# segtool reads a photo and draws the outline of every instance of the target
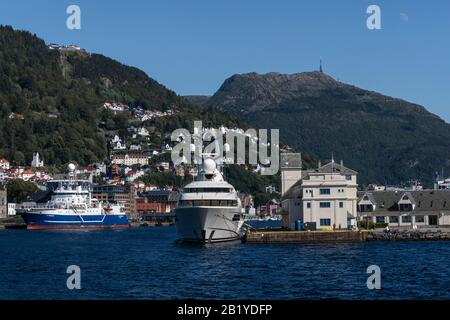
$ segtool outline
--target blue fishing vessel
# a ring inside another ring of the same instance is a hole
[[[27,229],[84,229],[107,228],[126,228],[130,226],[126,214],[121,206],[107,203],[103,203],[92,197],[90,185],[89,181],[76,179],[75,169],[75,165],[69,163],[69,179],[65,180],[55,180],[51,182],[55,186],[50,199],[46,204],[27,209],[20,212],[27,225]]]

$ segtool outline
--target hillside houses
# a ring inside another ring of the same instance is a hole
[[[64,45],[60,45],[55,43],[52,43],[48,45],[48,49],[51,50],[55,50],[73,52],[79,52],[86,53],[86,50],[83,48],[75,44]]]

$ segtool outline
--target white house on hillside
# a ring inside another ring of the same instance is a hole
[[[33,159],[31,163],[31,166],[35,168],[43,167],[44,165],[44,161],[41,159],[40,158],[38,151],[37,153],[33,154]]]

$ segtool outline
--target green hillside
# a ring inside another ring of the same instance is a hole
[[[10,26],[0,26],[0,156],[20,164],[30,163],[34,152],[39,151],[45,160],[46,164],[59,165],[72,161],[83,164],[104,160],[107,155],[105,134],[114,131],[124,132],[132,119],[125,113],[116,114],[101,107],[105,101],[114,101],[133,106],[139,106],[147,110],[176,110],[175,116],[148,121],[145,125],[156,127],[161,136],[165,133],[181,127],[191,128],[194,120],[203,120],[205,125],[240,125],[239,120],[212,109],[200,109],[149,77],[141,70],[127,66],[99,54],[50,50],[45,42],[29,32],[13,30]]]

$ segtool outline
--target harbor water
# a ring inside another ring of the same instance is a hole
[[[314,244],[310,245],[290,244],[242,244],[238,242],[201,246],[176,243],[177,235],[174,227],[151,227],[119,230],[51,231],[0,230],[0,299],[264,299],[450,299],[450,243],[445,241],[375,242],[344,244]],[[78,265],[81,271],[81,290],[69,290],[66,285],[67,269],[71,265]],[[381,290],[371,290],[367,289],[367,269],[372,264],[381,268]]]

